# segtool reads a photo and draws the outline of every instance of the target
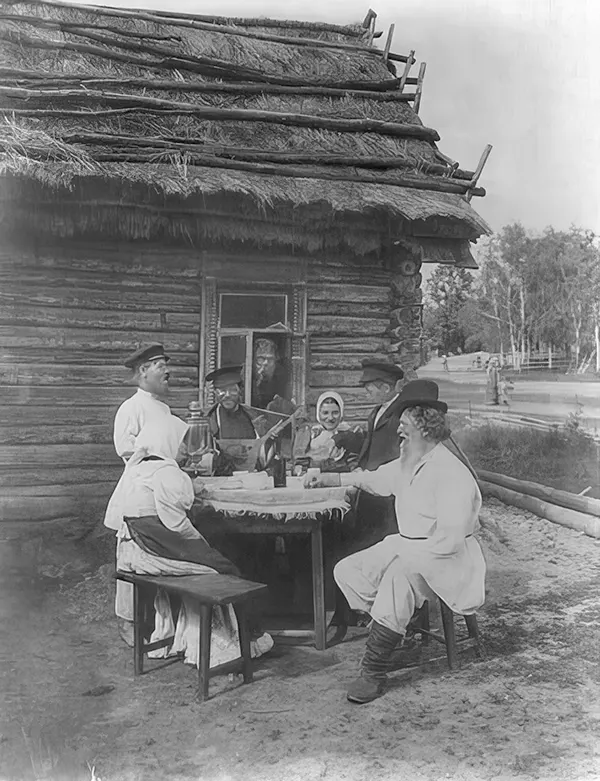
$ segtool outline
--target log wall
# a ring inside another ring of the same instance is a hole
[[[314,259],[269,253],[236,253],[154,245],[141,242],[122,243],[69,241],[56,245],[19,246],[4,243],[0,259],[0,537],[16,530],[62,528],[65,523],[70,534],[79,535],[97,525],[122,468],[112,446],[112,423],[117,406],[134,391],[122,358],[143,343],[160,340],[172,357],[171,405],[176,413],[184,415],[187,405],[198,394],[202,288],[203,275],[241,287],[265,284],[286,286],[306,281],[309,352],[306,369],[307,403],[312,406],[323,389],[335,388],[345,396],[348,420],[364,421],[369,411],[363,389],[358,385],[363,357],[390,360],[390,272],[381,265],[335,257]]]
[[[15,523],[22,529],[44,527],[49,529],[60,523],[76,536],[93,527],[102,516],[107,500],[123,467],[112,446],[112,421],[118,405],[134,392],[127,369],[122,365],[123,357],[143,342],[162,341],[173,357],[172,403],[176,412],[182,412],[197,393],[200,304],[200,266],[191,253],[174,254],[166,248],[129,244],[64,243],[59,246],[11,246],[4,242],[0,258],[0,515],[4,534],[15,534]]]

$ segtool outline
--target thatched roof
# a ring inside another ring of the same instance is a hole
[[[272,221],[291,209],[296,238],[307,231],[297,212],[318,207],[330,225],[349,211],[386,219],[392,233],[401,233],[403,223],[442,218],[457,228],[459,238],[474,239],[489,229],[468,203],[471,196],[484,194],[473,171],[463,171],[437,150],[438,132],[423,126],[414,108],[422,83],[409,74],[414,54],[398,55],[374,47],[372,27],[331,25],[258,19],[230,19],[74,5],[56,1],[30,0],[0,6],[0,175],[5,176],[4,200],[13,210],[37,205],[42,223],[49,199],[38,195],[53,187],[66,207],[65,220],[76,223],[94,202],[107,201],[88,221],[88,228],[102,230],[118,208],[136,212],[161,209],[192,212],[199,197],[203,205],[226,194],[245,205],[246,214]],[[220,217],[223,223],[231,209],[225,206]],[[27,182],[38,182],[36,197]]]

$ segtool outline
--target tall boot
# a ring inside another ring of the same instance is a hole
[[[389,667],[389,660],[394,650],[402,640],[403,635],[393,631],[374,621],[366,642],[366,647],[362,661],[360,677],[355,680],[350,686],[347,693],[347,699],[352,702],[362,704],[372,701],[383,694],[385,684]]]

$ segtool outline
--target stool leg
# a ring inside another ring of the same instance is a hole
[[[421,621],[420,621],[422,629],[426,632],[430,632],[430,623],[429,606],[429,602],[426,600],[423,604],[422,609]],[[428,634],[421,634],[422,639],[421,641],[423,646],[428,646],[430,643],[430,638]]]
[[[456,640],[453,613],[446,603],[440,599],[440,608],[446,646],[447,657],[449,669],[455,669],[458,665],[458,656]]]
[[[211,630],[212,624],[212,605],[200,605],[200,627],[199,648],[198,689],[197,698],[201,703],[208,698],[209,687],[210,669]]]
[[[143,674],[144,651],[144,602],[140,587],[136,582],[133,586],[134,618],[134,675],[139,675]]]
[[[473,638],[475,642],[475,652],[478,658],[483,658],[485,654],[482,643],[481,636],[479,632],[477,618],[475,614],[470,615],[465,615],[464,617],[468,632],[469,637]]]
[[[234,607],[238,623],[239,638],[240,644],[240,649],[243,662],[242,668],[244,684],[252,683],[253,677],[251,651],[250,634],[245,607],[241,604]]]

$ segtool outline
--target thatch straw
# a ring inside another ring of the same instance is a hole
[[[472,186],[473,174],[439,159],[435,131],[424,127],[381,56],[368,43],[364,28],[248,20],[97,8],[31,0],[7,5],[0,14],[0,75],[6,83],[0,90],[0,148],[0,173],[8,177],[9,190],[24,197],[17,180],[40,183],[31,203],[55,200],[65,231],[79,232],[76,221],[96,231],[127,222],[131,230],[148,236],[156,230],[147,224],[148,209],[162,209],[165,198],[177,198],[177,208],[186,211],[185,199],[212,198],[224,193],[253,204],[253,209],[268,215],[274,226],[271,232],[260,225],[267,244],[269,235],[304,246],[315,244],[306,225],[285,225],[279,218],[281,210],[326,207],[326,213],[383,215],[396,223],[442,216],[469,239],[489,230],[463,197],[485,192]],[[198,226],[185,215],[178,224],[171,211],[172,230],[200,237],[219,235],[245,240],[256,232],[257,214],[250,216],[248,225],[237,228],[225,213],[202,218]],[[80,192],[79,183],[108,183],[110,192],[137,190],[121,220],[110,200],[95,216],[84,202],[70,199],[67,191]],[[349,241],[356,252],[371,252],[376,238],[358,230]],[[344,244],[342,229],[330,240]],[[50,215],[48,202],[39,213]],[[59,202],[72,210],[69,218]]]

